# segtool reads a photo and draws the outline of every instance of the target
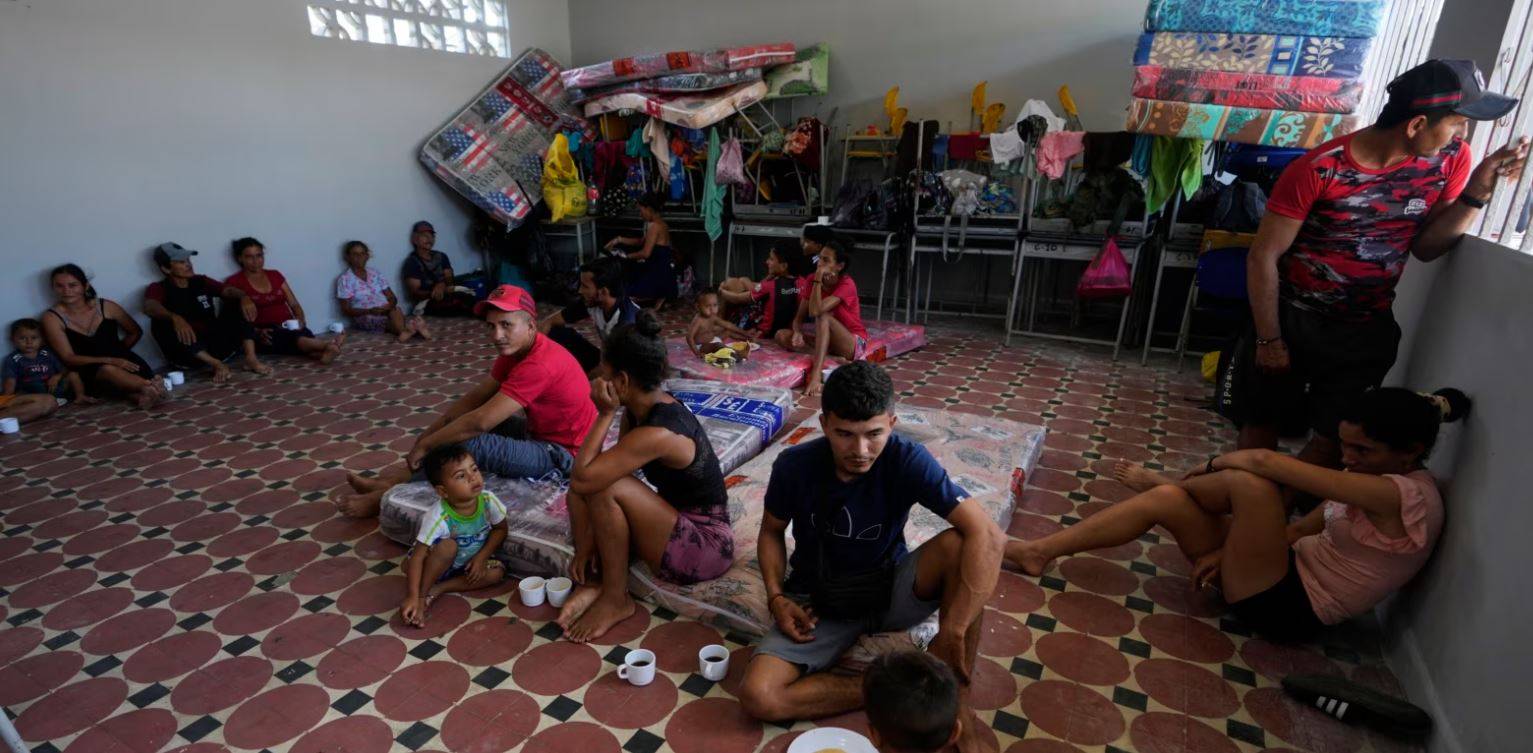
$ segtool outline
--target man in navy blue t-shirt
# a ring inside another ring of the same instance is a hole
[[[824,673],[864,634],[906,629],[939,612],[939,630],[928,651],[951,666],[966,687],[977,650],[983,609],[996,583],[1006,536],[921,445],[894,433],[893,390],[889,376],[872,363],[857,361],[838,368],[824,384],[821,424],[826,436],[784,451],[775,463],[766,494],[758,554],[774,626],[755,652],[742,681],[740,698],[746,710],[758,718],[775,721],[823,717],[862,707],[861,678]],[[954,526],[909,553],[902,535],[910,509],[919,503]],[[958,747],[965,752],[979,750],[978,721],[965,704]],[[791,560],[786,555],[785,532],[791,523],[796,544]]]

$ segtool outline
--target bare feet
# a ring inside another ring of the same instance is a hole
[[[1036,577],[1040,576],[1047,570],[1052,558],[1047,556],[1038,549],[1037,542],[1014,540],[1009,540],[1005,547],[1004,558],[1007,563],[1029,575]]]
[[[408,325],[401,329],[396,338],[398,343],[403,343],[409,340],[413,336],[414,332]]]
[[[555,621],[561,628],[565,629],[567,637],[571,627],[588,609],[596,600],[600,594],[599,586],[592,585],[579,585],[569,596],[560,611],[559,615]]]
[[[263,376],[271,374],[273,370],[270,366],[256,359],[249,359],[244,362],[244,369],[249,372]]]
[[[151,379],[146,381],[135,393],[135,404],[141,409],[148,409],[155,406],[165,398],[162,385],[156,380]]]
[[[635,602],[625,591],[619,598],[609,598],[604,595],[598,597],[585,612],[566,631],[566,637],[577,643],[585,643],[600,637],[613,627],[633,614],[636,608]]]
[[[360,493],[368,493],[382,490],[389,485],[380,479],[366,477],[354,472],[347,474],[347,483],[356,491]]]
[[[232,372],[228,367],[222,364],[218,364],[214,368],[212,377],[212,381],[216,384],[223,384],[228,382],[232,377]]]
[[[342,352],[333,340],[326,345],[318,360],[323,365],[327,365],[333,362]]]
[[[964,707],[960,712],[960,718],[962,725],[959,737],[955,744],[959,753],[994,753],[999,749],[990,743],[993,738],[983,735],[980,731],[983,724],[971,707]]]
[[[821,382],[818,378],[813,378],[806,384],[804,392],[805,396],[817,396],[821,394],[823,388]]]
[[[433,335],[429,330],[424,319],[417,316],[413,321],[412,327],[414,332],[420,336],[424,340],[429,340],[433,339]]]
[[[381,504],[382,491],[357,494],[348,494],[338,490],[329,496],[331,502],[341,514],[351,517],[362,518],[378,516]]]
[[[1118,481],[1136,492],[1144,492],[1160,485],[1175,483],[1173,479],[1152,470],[1124,461],[1119,461],[1114,465],[1112,475]]]

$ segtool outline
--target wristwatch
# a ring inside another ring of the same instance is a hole
[[[1458,202],[1475,209],[1482,209],[1487,205],[1487,200],[1475,198],[1466,193],[1461,193],[1458,198]]]

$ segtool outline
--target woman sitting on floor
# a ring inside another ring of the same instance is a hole
[[[671,243],[669,227],[662,215],[663,200],[658,193],[644,195],[637,203],[645,224],[643,237],[617,236],[604,246],[609,251],[620,253],[624,261],[624,288],[630,298],[647,302],[661,302],[678,296],[676,258]],[[633,250],[619,252],[619,245]]]
[[[304,355],[327,365],[340,355],[345,337],[344,333],[327,342],[316,337],[306,324],[305,312],[280,271],[266,269],[264,265],[264,245],[252,236],[232,241],[231,252],[242,269],[224,282],[241,290],[251,299],[257,310],[253,325],[257,350],[262,354]]]
[[[689,584],[721,577],[733,563],[734,547],[723,474],[706,432],[691,411],[660,387],[668,371],[665,344],[654,316],[645,311],[634,324],[619,326],[606,342],[599,373],[591,388],[599,415],[575,459],[568,498],[575,553],[569,572],[579,586],[563,607],[557,621],[570,639],[581,643],[597,638],[633,613],[635,605],[627,590],[630,553],[636,554],[657,576],[673,583]],[[613,448],[601,450],[619,405],[625,409],[620,441]],[[641,469],[654,490],[632,474]]]
[[[57,302],[42,317],[43,330],[49,346],[68,368],[80,374],[88,393],[96,396],[117,395],[135,401],[140,408],[150,408],[166,397],[165,388],[144,360],[131,349],[142,337],[142,328],[117,302],[99,298],[80,267],[74,264],[64,264],[51,271],[50,280]]]
[[[399,307],[394,293],[380,272],[366,265],[371,255],[369,247],[363,241],[353,240],[343,246],[343,257],[348,267],[336,280],[336,294],[343,313],[350,318],[355,329],[368,332],[386,332],[396,336],[399,342],[404,342],[416,335],[429,340],[431,335],[422,317],[417,315],[406,317]]]
[[[1343,415],[1340,430],[1345,471],[1316,466],[1270,450],[1241,450],[1216,457],[1178,483],[1136,467],[1118,475],[1125,483],[1143,492],[1040,540],[1009,542],[1005,560],[1032,576],[1044,574],[1053,558],[1128,543],[1158,525],[1170,531],[1183,553],[1194,563],[1193,578],[1198,586],[1216,585],[1236,615],[1259,633],[1283,641],[1304,641],[1323,629],[1365,613],[1412,578],[1426,562],[1439,537],[1444,516],[1441,498],[1424,461],[1435,442],[1441,422],[1459,419],[1468,412],[1469,400],[1456,390],[1441,390],[1429,398],[1401,388],[1379,388],[1361,395]],[[1329,500],[1301,519],[1289,523],[1283,487]]]

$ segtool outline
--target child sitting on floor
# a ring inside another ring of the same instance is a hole
[[[15,321],[10,328],[10,339],[15,350],[0,363],[0,395],[41,394],[88,403],[96,401],[87,396],[79,375],[66,369],[54,353],[43,345],[42,325],[38,320],[28,318]]]
[[[872,661],[863,678],[864,703],[870,724],[871,741],[881,753],[934,753],[955,744],[963,727],[958,717],[959,693],[956,677],[948,665],[928,654],[915,651],[901,651],[882,656]]]
[[[805,395],[819,395],[822,389],[822,373],[827,355],[851,361],[864,359],[867,354],[868,336],[861,314],[857,286],[850,273],[852,259],[848,248],[836,240],[822,247],[814,274],[800,280],[799,306],[791,327],[775,334],[776,341],[786,349],[812,353],[813,361],[805,385]],[[813,335],[806,337],[801,328],[808,315],[815,318]]]
[[[765,264],[767,273],[760,283],[754,283],[744,277],[727,280],[720,285],[719,295],[725,303],[750,306],[749,325],[741,324],[758,330],[762,337],[774,338],[777,332],[790,329],[799,304],[800,290],[799,278],[793,275],[789,259],[783,251],[774,247],[769,251]]]
[[[437,448],[426,454],[421,463],[422,470],[441,498],[441,506],[422,517],[415,543],[406,557],[404,568],[407,580],[407,594],[400,607],[400,616],[405,625],[422,627],[432,602],[442,594],[488,587],[499,583],[505,576],[504,565],[491,557],[507,536],[507,510],[495,495],[484,490],[483,478],[471,453],[460,443]]]
[[[724,343],[722,335],[726,334],[739,340],[748,341],[752,339],[752,335],[719,317],[720,305],[719,294],[713,291],[705,291],[696,297],[697,314],[688,326],[686,337],[689,348],[698,356],[721,347]]]

